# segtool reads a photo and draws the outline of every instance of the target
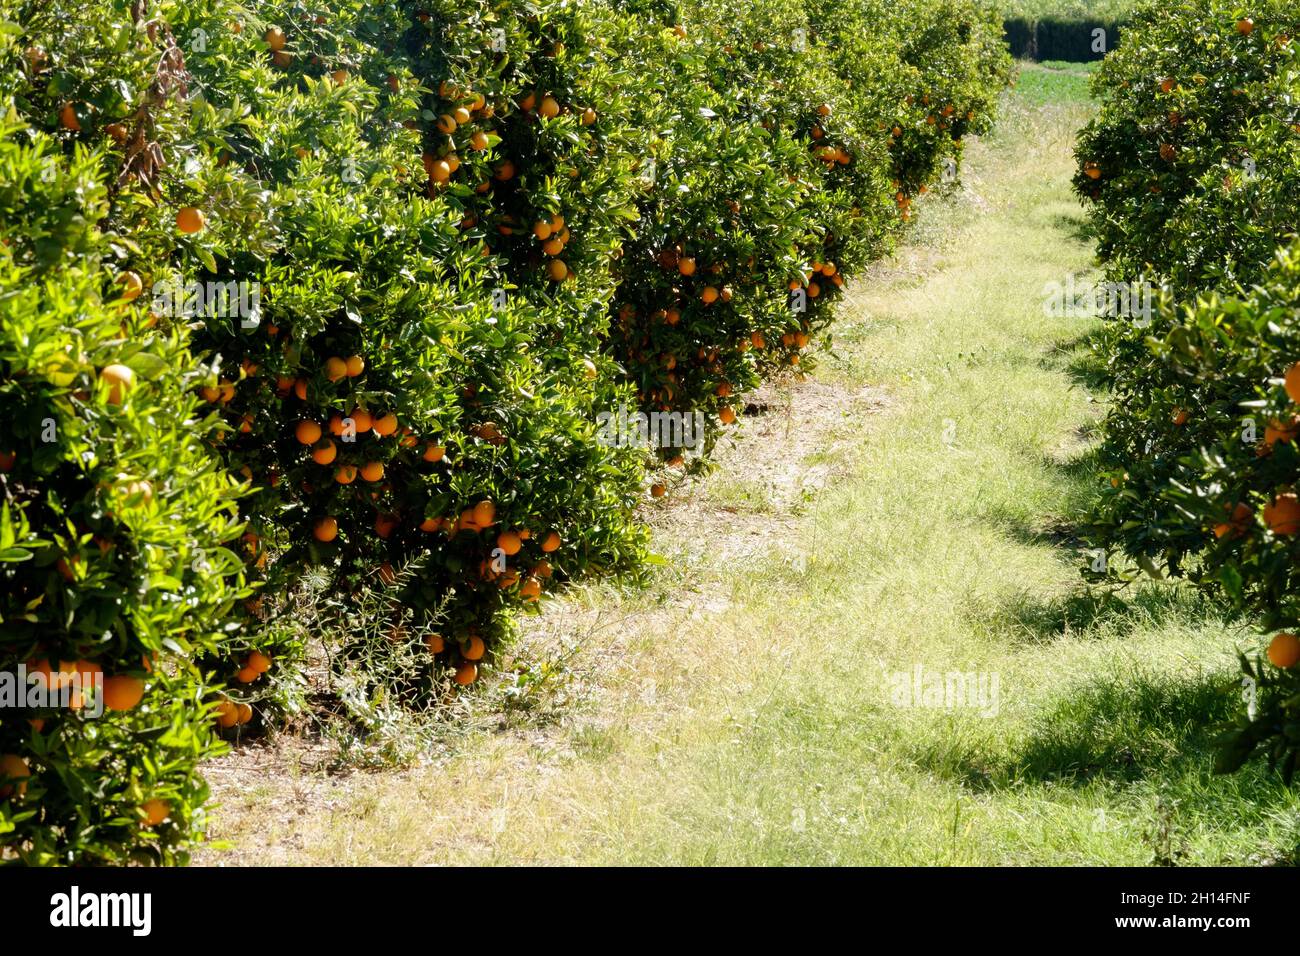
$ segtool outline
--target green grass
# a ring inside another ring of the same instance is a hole
[[[1003,0],[998,6],[1004,16],[1031,19],[1081,20],[1123,20],[1140,4],[1141,0]]]
[[[1069,194],[1072,136],[1090,109],[1073,84],[1083,71],[1030,67],[1008,100],[996,137],[973,146],[962,191],[922,203],[915,242],[882,276],[857,283],[824,380],[848,389],[884,388],[891,403],[848,424],[854,436],[827,491],[813,499],[781,545],[807,556],[804,564],[765,557],[705,562],[686,578],[667,569],[658,594],[575,596],[607,629],[605,642],[585,651],[607,661],[595,699],[548,734],[485,735],[442,766],[373,778],[293,834],[305,862],[566,862],[732,864],[1240,864],[1294,861],[1300,830],[1300,800],[1257,764],[1227,779],[1210,773],[1213,725],[1236,707],[1234,649],[1247,635],[1228,629],[1194,592],[1151,583],[1111,597],[1082,585],[1071,525],[1096,487],[1087,438],[1100,406],[1080,375],[1089,322],[1043,316],[1042,286],[1092,263],[1078,205]],[[924,706],[902,699],[898,677],[966,672],[998,683],[997,711]],[[718,483],[720,499],[739,506],[753,497],[741,477]],[[237,844],[284,837],[255,827]]]

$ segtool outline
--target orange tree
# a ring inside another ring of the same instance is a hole
[[[1300,628],[1300,603],[1296,599],[1300,502],[1295,481],[1300,464],[1300,335],[1291,319],[1300,303],[1300,247],[1283,248],[1259,285],[1247,295],[1207,297],[1170,315],[1150,347],[1165,367],[1171,390],[1194,391],[1205,378],[1216,378],[1217,404],[1197,409],[1197,450],[1174,461],[1153,505],[1166,525],[1168,540],[1197,558],[1179,571],[1264,630],[1275,631],[1265,654],[1242,662],[1248,676],[1247,695],[1257,703],[1221,740],[1219,770],[1234,770],[1259,747],[1289,780],[1300,753],[1300,717],[1295,708],[1300,685],[1300,643],[1293,633]]]
[[[1104,62],[1094,83],[1102,109],[1080,136],[1075,187],[1087,205],[1109,280],[1123,286],[1164,288],[1174,304],[1209,288],[1229,291],[1257,280],[1300,208],[1300,133],[1293,107],[1294,17],[1284,4],[1264,4],[1250,18],[1233,5],[1216,4],[1209,12],[1189,5],[1147,10],[1125,33],[1119,49]],[[1203,543],[1163,492],[1183,479],[1183,463],[1215,435],[1249,383],[1233,380],[1230,371],[1191,378],[1177,375],[1168,355],[1152,351],[1147,340],[1175,333],[1179,309],[1170,304],[1144,319],[1134,314],[1106,322],[1096,342],[1115,396],[1099,453],[1109,484],[1093,517],[1090,535],[1097,547],[1122,550],[1149,567],[1178,575]]]
[[[0,571],[0,670],[13,674],[21,663],[58,689],[79,677],[103,680],[102,700],[70,694],[66,706],[0,710],[0,856],[36,864],[182,860],[192,832],[202,828],[205,789],[194,768],[214,747],[202,675],[193,660],[223,644],[236,602],[245,596],[242,562],[222,544],[237,534],[236,489],[202,443],[210,427],[191,392],[198,375],[182,334],[160,328],[142,306],[143,277],[133,266],[139,242],[115,237],[117,223],[144,221],[156,169],[151,145],[170,141],[179,127],[164,39],[149,36],[124,4],[99,8],[93,23],[54,3],[28,9],[21,29],[4,32],[0,120]],[[123,121],[134,115],[145,125],[142,140],[132,140]]]
[[[266,6],[239,31],[190,20],[183,27],[206,30],[210,52],[189,67],[205,91],[206,151],[215,159],[213,176],[250,180],[267,195],[264,224],[241,219],[244,249],[233,242],[210,272],[260,283],[263,295],[255,329],[231,316],[208,316],[197,340],[213,363],[206,392],[230,426],[219,450],[232,469],[245,475],[257,490],[245,500],[251,525],[250,558],[259,561],[266,542],[283,545],[266,570],[273,580],[292,580],[307,565],[323,567],[351,587],[387,582],[408,563],[415,567],[400,595],[405,606],[444,612],[448,632],[439,654],[466,684],[505,624],[504,609],[535,603],[551,577],[629,567],[640,553],[640,534],[627,518],[639,474],[633,456],[595,441],[595,331],[572,319],[584,299],[601,295],[601,283],[570,280],[565,292],[525,294],[509,278],[510,251],[492,250],[504,223],[542,215],[529,196],[502,207],[473,204],[492,192],[463,185],[515,181],[495,117],[508,103],[486,63],[476,90],[467,71],[430,78],[422,37],[444,25],[441,13],[333,4],[316,14],[297,5]],[[264,679],[239,654],[227,665],[233,678],[257,688]],[[540,169],[536,181],[553,218],[562,215]],[[240,106],[255,100],[257,123],[242,121]],[[599,263],[599,230],[595,227],[587,256]],[[470,44],[494,43],[495,33],[477,31]],[[438,43],[437,56],[451,56],[452,44]],[[262,236],[269,236],[273,251],[261,257]],[[188,6],[179,21],[202,15]]]

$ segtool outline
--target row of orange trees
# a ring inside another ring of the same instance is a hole
[[[295,600],[307,575],[330,595],[336,661],[360,653],[348,624],[380,603],[381,648],[419,652],[420,672],[374,691],[426,699],[474,681],[518,609],[533,607],[555,583],[585,574],[634,573],[645,556],[645,532],[633,518],[651,467],[695,467],[700,456],[602,441],[597,416],[620,408],[706,415],[706,446],[740,415],[739,396],[771,374],[809,366],[809,343],[826,327],[846,277],[890,245],[917,194],[960,160],[964,134],[984,128],[1009,67],[995,19],[965,0],[866,3],[709,0],[683,7],[635,2],[188,0],[17,0],[0,29],[0,671],[36,670],[54,687],[102,677],[104,716],[84,696],[65,706],[0,708],[0,854],[26,863],[181,861],[203,825],[204,785],[194,770],[226,737],[275,715],[302,682]]]
[[[1215,3],[1152,7],[1138,17],[1096,78],[1102,110],[1080,137],[1076,187],[1088,205],[1110,279],[1119,283],[1148,282],[1156,290],[1154,314],[1117,319],[1103,330],[1099,346],[1113,381],[1115,398],[1100,450],[1107,482],[1089,532],[1097,548],[1128,555],[1149,574],[1189,578],[1231,609],[1266,630],[1267,651],[1243,658],[1247,706],[1238,724],[1223,735],[1219,769],[1236,769],[1254,752],[1263,752],[1289,779],[1300,758],[1300,639],[1300,608],[1295,599],[1300,469],[1300,348],[1295,317],[1300,295],[1300,250],[1293,244],[1300,205],[1299,17],[1289,3]],[[1133,574],[1113,567],[1102,576],[1120,580]]]

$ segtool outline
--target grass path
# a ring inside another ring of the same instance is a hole
[[[1082,587],[1069,525],[1095,482],[1087,449],[1099,406],[1075,378],[1087,323],[1042,315],[1043,284],[1089,268],[1090,251],[1069,186],[1072,134],[1088,113],[1081,74],[1028,67],[996,136],[973,147],[961,194],[927,202],[915,243],[857,288],[821,379],[847,393],[870,387],[889,396],[884,409],[847,413],[833,427],[840,440],[824,452],[834,478],[779,527],[774,551],[685,556],[648,593],[622,595],[599,589],[573,595],[574,613],[606,624],[582,652],[610,660],[591,694],[552,724],[476,737],[450,759],[409,772],[370,775],[340,791],[328,810],[268,831],[243,830],[237,806],[217,815],[219,834],[239,845],[291,846],[294,861],[354,863],[559,862],[770,864],[1120,864],[1291,861],[1298,841],[1297,801],[1259,768],[1225,780],[1209,775],[1207,722],[1233,708],[1236,634],[1185,591],[1152,585],[1107,602]],[[984,707],[901,706],[898,674],[912,675],[969,674],[998,696]],[[713,480],[698,493],[744,499],[743,476]]]

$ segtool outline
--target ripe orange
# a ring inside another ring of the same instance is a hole
[[[431,634],[427,639],[427,645],[431,653],[435,655],[441,653],[445,650],[445,640],[440,634]]]
[[[372,426],[376,434],[380,436],[386,436],[390,435],[396,431],[398,427],[398,420],[395,414],[388,413],[373,421]],[[361,428],[358,424],[358,432]]]
[[[195,207],[184,207],[177,213],[176,220],[177,229],[184,234],[195,234],[203,230],[205,226],[205,218],[203,213]]]
[[[462,654],[467,660],[476,661],[481,659],[485,652],[485,644],[481,637],[473,634],[463,649]]]
[[[540,580],[537,577],[531,576],[524,580],[520,587],[519,592],[522,599],[526,601],[537,601],[540,597],[542,589]]]
[[[313,446],[311,455],[316,464],[327,465],[331,463],[335,460],[337,453],[337,448],[331,440],[326,439]]]
[[[568,269],[566,264],[563,260],[557,259],[552,259],[548,265],[548,274],[551,280],[556,282],[564,280],[568,274]]]
[[[551,236],[552,232],[550,224],[543,220],[534,224],[533,231],[533,235],[540,241],[545,241]]]
[[[134,373],[132,369],[124,365],[118,364],[112,364],[103,368],[100,373],[100,379],[109,385],[108,401],[115,405],[121,404],[123,398],[134,386]]]
[[[455,109],[452,113],[452,117],[456,122],[458,126],[468,124],[471,119],[471,115],[470,110],[462,106]]]
[[[724,406],[719,413],[719,417],[723,424],[732,424],[736,419],[736,415],[733,409],[729,406]]]
[[[557,532],[550,530],[542,540],[540,545],[541,549],[544,553],[551,553],[557,550],[561,545],[561,539]]]
[[[1252,33],[1254,28],[1254,21],[1250,18],[1243,18],[1236,21],[1236,29],[1238,33],[1244,36]]]
[[[335,471],[334,476],[336,482],[340,484],[351,484],[355,479],[357,475],[357,470],[355,466],[348,464],[339,466]]]
[[[360,470],[360,475],[363,480],[370,482],[378,482],[383,478],[385,469],[382,463],[375,461],[364,463]]]
[[[337,520],[332,517],[325,517],[318,520],[315,524],[313,530],[313,535],[318,541],[327,542],[334,540],[338,533],[338,527]]]
[[[138,298],[143,290],[142,280],[138,273],[131,271],[123,272],[115,281],[122,286],[121,297],[124,301],[133,301]]]
[[[1172,423],[1176,426],[1182,426],[1186,424],[1190,416],[1189,412],[1183,408],[1179,407],[1174,409],[1171,417]]]
[[[224,728],[230,728],[236,725],[239,721],[239,709],[235,703],[229,700],[224,700],[219,703],[216,713],[219,725]]]
[[[130,710],[140,703],[144,693],[144,684],[141,679],[127,675],[116,675],[105,679],[103,687],[104,706],[111,710],[120,711]]]
[[[467,686],[475,681],[478,675],[478,670],[476,665],[469,662],[465,662],[458,666],[455,673],[455,682],[461,686]]]
[[[445,448],[435,444],[428,444],[425,448],[422,456],[424,461],[433,462],[440,461],[445,455]]]
[[[282,50],[286,44],[286,38],[284,33],[279,27],[270,27],[264,35],[264,39],[269,49],[274,52]]]
[[[498,536],[497,545],[507,556],[514,556],[519,552],[522,546],[522,542],[518,534],[512,531],[504,531]]]
[[[716,301],[719,296],[718,290],[712,286],[706,286],[701,293],[701,300],[706,304],[710,304]]]
[[[653,498],[662,498],[666,493],[666,487],[660,483],[654,483],[651,487],[650,492]]]
[[[507,159],[499,164],[494,174],[496,179],[500,181],[507,181],[513,178],[515,174],[515,166],[511,160]]]
[[[295,428],[295,437],[302,445],[312,445],[320,440],[322,433],[320,425],[313,421],[305,419],[298,422]]]
[[[451,165],[444,159],[438,159],[429,165],[429,176],[435,182],[441,183],[448,181],[452,173]]]
[[[353,410],[349,417],[353,420],[355,432],[359,434],[365,433],[371,429],[373,425],[373,420],[371,415],[364,409],[357,408]]]
[[[1295,403],[1300,404],[1300,362],[1296,362],[1288,368],[1285,374],[1284,382],[1287,395]]]
[[[308,383],[306,379],[300,379],[296,380],[293,386],[294,395],[301,400],[306,400]]]
[[[268,671],[272,664],[271,658],[267,655],[260,651],[253,651],[249,656],[247,662],[247,666],[259,673],[264,673]]]
[[[560,104],[550,95],[544,97],[539,108],[539,114],[545,118],[553,118],[559,114],[560,110]]]
[[[141,809],[145,817],[143,825],[151,827],[163,823],[171,813],[169,802],[154,797],[142,804]]]
[[[249,667],[245,666],[238,671],[235,678],[242,683],[250,683],[255,681],[260,676],[258,672]]]
[[[1267,526],[1278,536],[1289,536],[1300,532],[1300,501],[1294,493],[1281,493],[1262,509],[1262,515]]]
[[[458,124],[453,116],[449,114],[443,114],[439,116],[436,125],[438,130],[443,133],[449,135],[455,132]]]
[[[237,718],[236,723],[241,724],[249,723],[253,716],[253,711],[251,705],[240,702],[236,708]]]
[[[472,510],[472,516],[474,523],[480,527],[485,528],[494,523],[496,511],[494,503],[486,499],[477,503]]]
[[[553,256],[557,256],[564,250],[564,243],[558,237],[550,239],[543,244],[543,251],[548,255]]]
[[[27,786],[26,780],[31,776],[29,768],[25,760],[16,754],[5,754],[0,756],[0,779],[7,778],[14,782],[0,785],[0,799],[8,798],[16,791],[20,797],[25,794]]]
[[[696,270],[696,260],[692,257],[682,257],[678,263],[678,269],[681,274],[685,276],[690,276],[694,274]]]
[[[1291,633],[1279,633],[1271,640],[1267,653],[1268,658],[1273,665],[1279,668],[1286,669],[1293,667],[1300,659],[1300,638]]]
[[[489,139],[487,134],[482,131],[477,131],[470,137],[470,148],[475,151],[481,151],[486,150],[489,146]]]
[[[324,370],[326,376],[329,381],[334,382],[338,381],[347,376],[347,364],[342,358],[335,356],[327,359]]]
[[[587,107],[581,115],[581,123],[585,126],[591,126],[597,121],[597,113],[593,108]]]
[[[423,520],[419,526],[420,530],[427,532],[435,532],[442,526],[442,520],[440,517],[428,517]]]

